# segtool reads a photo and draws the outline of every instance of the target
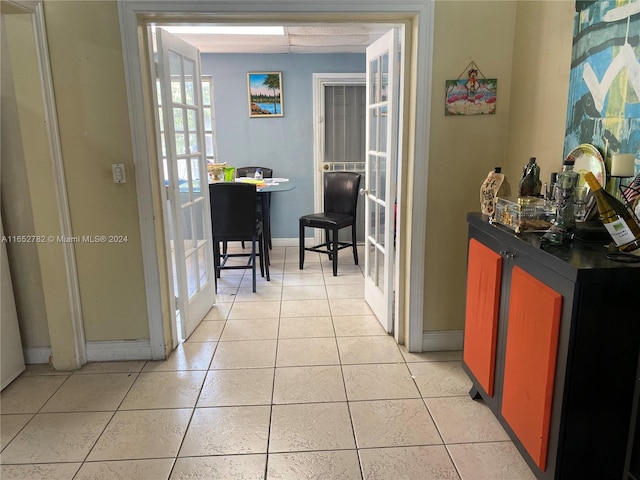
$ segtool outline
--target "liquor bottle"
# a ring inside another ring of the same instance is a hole
[[[557,175],[555,189],[554,188],[555,198],[556,217],[553,224],[542,238],[543,243],[551,245],[561,245],[569,243],[573,238],[576,225],[574,215],[574,191],[579,179],[579,174],[573,171],[574,163],[573,158],[566,158],[563,163],[563,170]]]
[[[585,179],[596,199],[598,209],[600,218],[619,250],[626,252],[631,252],[640,249],[640,227],[634,217],[628,210],[625,205],[603,189],[596,177],[590,172],[585,173]]]
[[[540,169],[536,162],[536,157],[531,157],[523,169],[523,175],[519,185],[519,197],[532,196],[539,196],[542,185],[540,179]]]

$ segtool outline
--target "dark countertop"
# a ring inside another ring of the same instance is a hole
[[[541,263],[546,264],[566,277],[575,280],[577,276],[591,274],[597,271],[626,268],[632,269],[633,275],[640,283],[640,263],[631,264],[610,260],[605,256],[611,252],[608,248],[608,243],[594,242],[585,242],[575,238],[569,246],[545,246],[545,250],[541,249],[541,241],[542,233],[522,233],[518,234],[503,226],[496,224],[490,224],[485,216],[480,213],[468,213],[467,220],[469,224],[489,234],[507,242],[510,248],[522,251]]]

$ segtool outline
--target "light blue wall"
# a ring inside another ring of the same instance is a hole
[[[272,237],[277,238],[294,238],[298,236],[298,218],[302,215],[313,212],[313,117],[312,73],[365,72],[365,54],[201,54],[202,75],[213,75],[218,150],[220,161],[235,166],[261,165],[272,168],[276,177],[290,178],[297,186],[294,191],[272,194]],[[247,92],[247,72],[272,71],[282,72],[284,117],[262,118],[249,118]]]

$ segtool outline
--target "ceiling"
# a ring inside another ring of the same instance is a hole
[[[287,53],[364,53],[366,47],[392,28],[387,24],[317,24],[285,26],[285,35],[205,34],[190,34],[184,33],[174,34],[199,49],[201,53],[266,53],[270,54]]]

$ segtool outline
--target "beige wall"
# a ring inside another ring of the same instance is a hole
[[[479,186],[489,170],[501,164],[515,185],[521,167],[529,155],[537,155],[545,177],[561,158],[571,42],[573,2],[436,1],[429,185],[424,330],[463,329],[466,250],[466,212],[479,210]],[[149,338],[135,183],[117,8],[116,1],[81,2],[45,0],[45,15],[72,222],[73,235],[126,235],[129,243],[108,245],[76,244],[76,251],[81,297],[87,341]],[[469,117],[444,117],[444,81],[456,77],[472,58],[487,77],[498,78],[497,115]],[[123,186],[112,184],[110,164],[125,163],[129,182]]]
[[[573,20],[575,12],[575,1],[518,1],[513,63],[511,107],[506,158],[504,164],[504,172],[511,180],[511,185],[517,185],[523,166],[529,157],[534,156],[541,168],[541,181],[545,182],[549,180],[551,172],[560,171],[562,167],[572,43],[573,39]]]
[[[461,2],[437,1],[435,11],[434,47],[428,191],[424,329],[429,331],[462,329],[464,322],[464,304],[467,226],[465,213],[479,210],[479,188],[486,175],[494,166],[503,164],[506,149],[510,99],[512,50],[517,2],[505,1],[488,2],[482,1]],[[457,78],[472,59],[486,78],[498,78],[496,115],[458,116],[444,116],[445,80]]]
[[[116,1],[92,1],[88,2],[45,0],[44,9],[70,208],[73,235],[125,235],[128,243],[108,244],[76,244],[76,255],[85,332],[87,342],[149,338],[149,334],[131,141],[117,5]],[[117,185],[112,182],[111,163],[125,163],[128,178],[127,184]]]
[[[501,166],[508,177],[512,188],[517,187],[523,166],[530,156],[536,156],[541,166],[543,181],[561,168],[571,51],[574,1],[467,1],[461,2],[437,1],[436,16],[430,154],[424,330],[430,331],[463,329],[464,323],[464,305],[467,227],[465,217],[468,211],[479,211],[479,185],[494,166]],[[498,79],[497,110],[495,116],[444,117],[444,80],[455,78],[470,60],[474,60],[485,76]]]

